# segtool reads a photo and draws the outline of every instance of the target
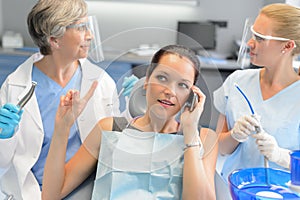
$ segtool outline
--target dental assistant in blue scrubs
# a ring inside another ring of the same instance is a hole
[[[237,70],[229,76],[221,87],[214,92],[214,105],[220,113],[217,129],[217,133],[220,133],[219,144],[220,153],[227,156],[222,169],[221,174],[227,182],[228,176],[233,170],[237,169],[259,167],[264,167],[264,156],[268,159],[270,167],[288,169],[290,164],[290,156],[289,154],[291,150],[300,149],[300,78],[297,72],[293,67],[293,60],[300,52],[300,9],[286,4],[271,4],[262,8],[254,23],[249,28],[251,36],[247,44],[250,50],[250,59],[252,64],[258,66],[263,66],[258,69]],[[238,85],[241,90],[245,93],[251,103],[255,115],[253,115],[245,99],[237,89],[235,85]],[[257,132],[255,127],[259,127],[261,131]]]

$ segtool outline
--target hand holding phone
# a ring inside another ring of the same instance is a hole
[[[196,102],[198,102],[198,95],[191,90],[191,91],[187,100],[184,107],[188,107],[190,112],[192,112],[194,109],[196,105]]]

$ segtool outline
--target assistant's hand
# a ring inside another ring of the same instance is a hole
[[[263,155],[267,158],[272,162],[274,162],[281,166],[286,167],[284,168],[289,168],[290,162],[290,152],[288,149],[284,149],[279,147],[277,142],[275,138],[271,135],[262,130],[262,132],[258,134],[253,134],[252,137],[256,138],[256,142],[258,149],[262,155]]]
[[[124,90],[122,94],[124,96],[129,96],[133,88],[133,87],[138,80],[140,80],[134,75],[129,76],[131,77],[125,77],[123,82],[122,85],[122,86]]]
[[[60,103],[57,111],[55,121],[57,126],[58,125],[70,127],[71,127],[76,119],[81,113],[84,109],[89,100],[93,95],[98,83],[99,82],[95,81],[90,88],[86,95],[81,99],[80,100],[80,96],[79,91],[75,90],[69,90],[65,96],[61,96],[60,101]]]
[[[247,140],[249,135],[253,132],[255,131],[255,127],[260,127],[260,124],[258,118],[253,115],[247,115],[243,116],[236,121],[232,130],[231,131],[231,135],[235,140],[239,142],[243,142]]]
[[[19,113],[19,107],[13,104],[7,103],[0,109],[0,139],[4,139],[11,138],[15,132],[15,130],[20,122],[23,111],[22,109]]]

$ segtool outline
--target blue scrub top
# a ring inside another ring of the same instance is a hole
[[[231,130],[238,119],[245,115],[251,115],[251,111],[245,99],[237,89],[235,83],[245,92],[253,107],[255,113],[261,116],[261,125],[264,130],[275,138],[279,146],[283,148],[293,150],[300,149],[300,108],[299,104],[300,100],[300,81],[295,82],[268,99],[264,100],[262,96],[259,79],[259,75],[260,69],[249,69],[247,70],[237,70],[228,77],[220,88],[214,92],[214,105],[219,112],[226,116],[228,129]],[[234,152],[226,158],[221,174],[226,181],[227,181],[228,176],[233,170],[238,169],[258,167],[264,167],[264,158],[257,148],[254,138],[250,137],[247,141],[240,143]],[[270,161],[269,166],[273,168],[282,168],[282,167]]]
[[[32,80],[38,83],[36,87],[35,92],[38,103],[39,108],[42,119],[44,131],[44,138],[40,155],[36,163],[32,168],[32,172],[33,172],[41,188],[42,186],[42,181],[45,163],[46,159],[49,149],[54,129],[54,124],[56,112],[60,101],[60,97],[65,94],[71,89],[75,89],[80,90],[80,86],[82,77],[81,67],[79,67],[67,85],[63,88],[36,67],[34,65],[32,73]],[[69,136],[66,157],[67,162],[76,152],[79,148],[81,144],[81,140],[79,134],[79,130],[76,123],[72,127]]]

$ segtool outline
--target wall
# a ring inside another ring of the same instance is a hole
[[[177,20],[190,20],[194,21],[201,20],[225,20],[229,22],[227,28],[219,28],[217,32],[217,50],[222,53],[230,53],[232,49],[232,41],[241,37],[245,17],[255,16],[260,8],[266,3],[279,2],[283,0],[267,0],[263,1],[243,0],[228,0],[224,1],[216,0],[200,0],[200,6],[196,7],[181,5],[145,4],[140,3],[96,1],[87,1],[90,6],[90,14],[96,14],[98,18],[101,29],[101,33],[102,39],[106,41],[104,47],[108,49],[128,49],[136,47],[141,43],[157,43],[162,46],[165,43],[174,43],[176,38],[175,31],[177,27]],[[24,42],[26,46],[34,46],[27,31],[26,24],[26,20],[27,14],[37,0],[27,0],[23,1],[17,0],[1,0],[0,8],[2,8],[2,17],[0,14],[0,32],[2,27],[3,31],[8,30],[13,30],[21,33],[24,38]],[[150,29],[142,29],[145,27],[157,27]]]
[[[230,53],[232,49],[232,44],[234,39],[239,39],[241,36],[244,23],[244,19],[248,16],[255,16],[259,8],[262,7],[262,1],[242,0],[229,0],[225,1],[215,0],[201,0],[198,7],[179,5],[147,4],[133,3],[89,1],[90,14],[96,14],[99,20],[101,31],[102,39],[109,43],[109,47],[113,46],[122,49],[128,49],[137,47],[140,42],[153,44],[154,43],[163,44],[164,42],[173,43],[176,41],[176,35],[177,21],[180,20],[188,21],[215,20],[223,20],[228,21],[227,28],[217,28],[217,51],[221,53]],[[155,30],[153,29],[149,31],[149,28],[145,30],[140,30],[144,27],[158,27]],[[137,33],[132,35],[137,35],[134,37],[129,37],[128,30],[131,33]],[[137,28],[139,30],[132,30]]]
[[[300,7],[300,1],[298,0],[286,0],[285,2],[288,4],[293,5],[297,7]]]
[[[3,20],[3,12],[0,12],[0,35],[2,35],[3,27],[3,23],[1,23]],[[0,0],[0,10],[2,10],[2,1],[4,0]]]
[[[24,38],[25,45],[29,46],[33,46],[33,44],[27,31],[27,27],[26,22],[27,15],[32,7],[37,1],[38,0],[1,0],[2,2],[2,12],[1,12],[3,17],[1,22],[0,23],[4,25],[2,25],[3,30],[1,36],[4,32],[5,31],[10,30],[18,32],[20,32]]]

